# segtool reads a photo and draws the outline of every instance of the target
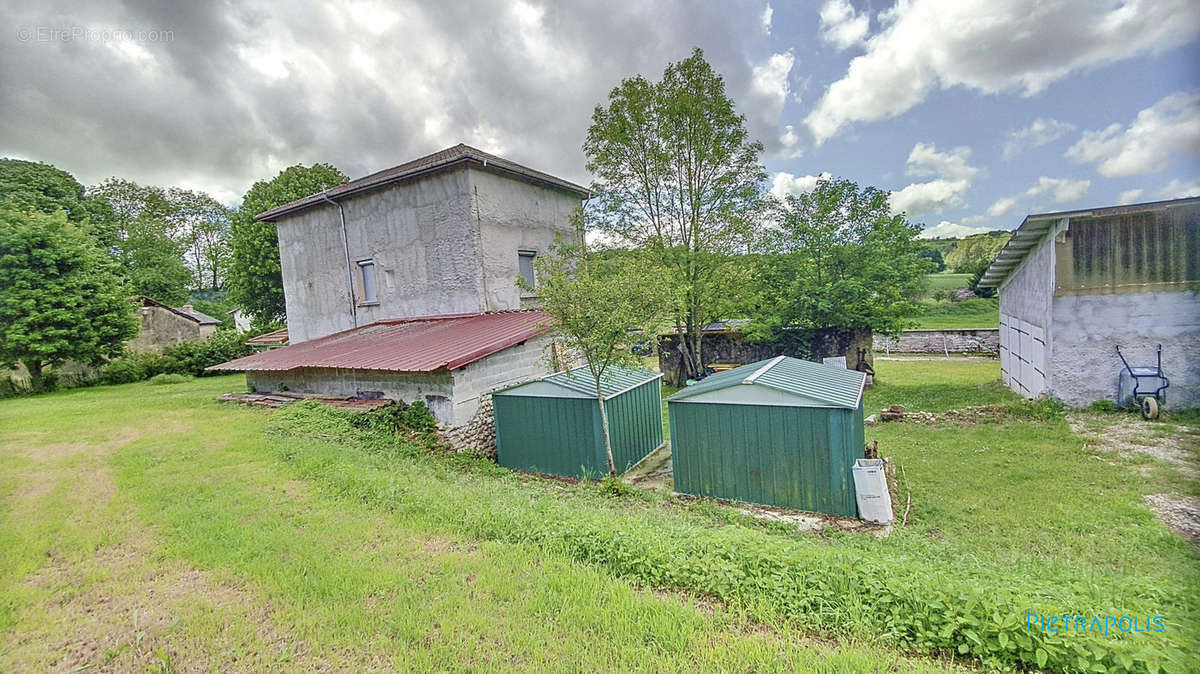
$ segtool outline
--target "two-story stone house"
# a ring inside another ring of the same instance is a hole
[[[260,214],[257,219],[275,223],[278,232],[290,345],[220,365],[214,369],[246,371],[249,383],[258,391],[286,390],[323,394],[375,396],[426,401],[439,419],[452,428],[472,422],[490,390],[545,373],[546,319],[515,284],[519,274],[533,282],[533,260],[549,250],[557,235],[572,236],[570,216],[589,192],[580,186],[462,144],[332,188]]]

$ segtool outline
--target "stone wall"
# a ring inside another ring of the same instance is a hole
[[[127,346],[131,351],[154,352],[189,341],[206,341],[216,330],[217,325],[202,325],[168,309],[157,306],[142,306],[137,309],[140,323],[137,336],[128,342]]]
[[[449,427],[439,423],[438,432],[455,452],[475,454],[495,461],[497,455],[492,396],[488,394],[479,398],[476,414],[470,421],[463,425],[455,427]]]
[[[977,329],[975,330],[908,330],[895,337],[883,335],[875,335],[873,339],[875,351],[882,353],[935,354],[956,353],[981,354],[992,356],[999,356],[999,329]]]
[[[746,364],[782,355],[819,362],[828,357],[845,356],[850,369],[857,369],[859,352],[864,351],[864,360],[873,367],[873,351],[871,331],[840,330],[831,328],[816,330],[787,330],[776,340],[761,342],[750,341],[739,331],[708,332],[704,335],[701,348],[702,358],[706,367],[713,363]],[[675,335],[664,335],[659,338],[659,366],[664,376],[664,381],[674,386],[683,386],[683,356],[679,349],[679,338]]]

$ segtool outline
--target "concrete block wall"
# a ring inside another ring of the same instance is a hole
[[[1051,394],[1072,406],[1084,406],[1096,400],[1115,398],[1119,373],[1124,367],[1114,350],[1118,343],[1131,366],[1154,366],[1156,344],[1163,344],[1163,369],[1171,384],[1166,393],[1167,408],[1200,407],[1200,291],[1091,295],[1064,295],[1053,298],[1053,335],[1049,377]]]
[[[454,387],[454,409],[450,425],[456,426],[468,423],[475,417],[483,400],[495,390],[550,374],[549,360],[551,339],[549,335],[542,335],[453,371]]]
[[[453,424],[454,381],[450,372],[422,373],[394,373],[322,368],[300,368],[282,372],[246,372],[247,382],[256,392],[273,392],[286,391],[322,395],[357,396],[378,394],[384,398],[409,402],[424,401],[438,420]]]

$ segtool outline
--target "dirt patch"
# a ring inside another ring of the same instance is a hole
[[[1157,517],[1173,530],[1193,544],[1200,545],[1200,498],[1173,494],[1155,494],[1146,497],[1147,505]]]
[[[414,539],[414,544],[419,548],[430,554],[435,554],[457,553],[472,556],[476,556],[479,547],[470,543],[463,543],[444,536],[430,535]]]
[[[1200,479],[1200,472],[1193,457],[1184,448],[1183,441],[1190,430],[1164,426],[1161,422],[1151,422],[1129,415],[1108,419],[1099,415],[1087,415],[1079,413],[1068,413],[1067,421],[1072,431],[1086,440],[1085,451],[1094,450],[1114,452],[1122,456],[1137,454],[1147,455],[1165,462],[1189,479]]]

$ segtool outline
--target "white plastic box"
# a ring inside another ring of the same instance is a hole
[[[860,519],[868,522],[887,525],[894,521],[894,514],[888,489],[883,459],[857,459],[856,464],[852,469],[856,492],[856,498]]]

